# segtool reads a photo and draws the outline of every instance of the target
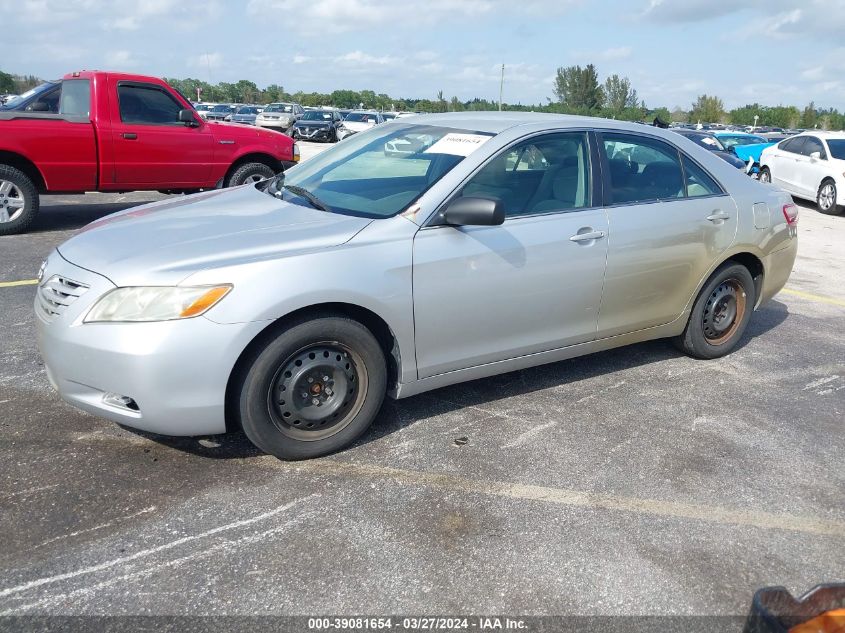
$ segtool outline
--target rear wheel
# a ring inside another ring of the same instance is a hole
[[[818,191],[816,200],[818,209],[821,213],[831,215],[838,215],[841,211],[841,207],[837,207],[837,197],[838,191],[835,183],[832,179],[827,179],[821,183]]]
[[[226,186],[231,187],[251,183],[256,183],[274,177],[276,172],[268,166],[262,163],[253,162],[255,163],[246,163],[237,168],[232,174],[226,184]]]
[[[348,318],[331,316],[301,322],[283,331],[258,352],[246,373],[239,394],[238,408],[242,427],[248,438],[261,449],[281,459],[303,459],[321,456],[347,446],[369,427],[381,407],[386,389],[386,362],[379,343],[365,326]]]
[[[5,165],[0,165],[0,235],[7,235],[24,232],[33,222],[38,212],[39,206],[39,195],[33,182],[25,173],[13,167]]]
[[[771,173],[769,167],[763,167],[760,169],[759,182],[771,183]]]
[[[741,265],[733,262],[725,262],[711,277],[705,285],[695,302],[686,327],[682,335],[673,339],[674,344],[682,351],[693,357],[704,359],[718,358],[731,352],[739,342],[749,322],[756,300],[754,281],[748,269]]]

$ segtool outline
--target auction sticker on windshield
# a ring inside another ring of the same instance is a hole
[[[466,157],[491,138],[491,136],[478,134],[458,133],[448,133],[435,143],[424,151],[424,153],[433,153],[448,154]]]

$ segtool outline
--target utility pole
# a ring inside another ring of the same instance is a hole
[[[501,69],[500,92],[499,97],[498,110],[501,111],[502,109],[502,97],[503,93],[504,73],[505,66],[503,63]]]

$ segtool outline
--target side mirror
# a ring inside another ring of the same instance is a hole
[[[179,111],[178,117],[178,121],[192,127],[200,126],[196,119],[192,111],[187,109],[183,109]]]
[[[443,213],[443,218],[446,224],[458,226],[492,226],[504,224],[505,216],[504,204],[499,200],[477,197],[460,197],[451,202]]]
[[[820,152],[816,151],[817,152],[812,152],[809,156],[809,157],[814,160],[818,160],[822,157],[821,156]]]

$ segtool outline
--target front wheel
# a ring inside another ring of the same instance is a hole
[[[682,335],[673,339],[673,343],[682,351],[695,358],[710,359],[721,357],[731,352],[735,348],[745,331],[756,301],[756,293],[753,279],[748,269],[740,264],[726,261],[711,277],[705,285],[695,302],[690,315],[688,323]]]
[[[38,212],[40,202],[38,192],[32,180],[23,172],[13,167],[6,165],[0,165],[0,235],[7,235],[24,232],[33,222]]]
[[[256,183],[274,177],[276,172],[266,164],[257,163],[247,163],[239,167],[232,173],[225,186],[232,187],[250,183]]]
[[[760,169],[759,182],[771,183],[771,173],[769,167],[763,167]]]
[[[837,206],[837,188],[834,180],[826,180],[820,184],[817,194],[817,208],[821,213],[829,215],[838,215],[841,208]]]
[[[386,390],[387,374],[384,353],[373,335],[362,323],[340,316],[326,316],[299,323],[284,330],[257,352],[245,375],[239,392],[238,407],[242,428],[249,439],[262,450],[284,460],[313,458],[333,452],[349,445],[369,427],[380,409]]]

